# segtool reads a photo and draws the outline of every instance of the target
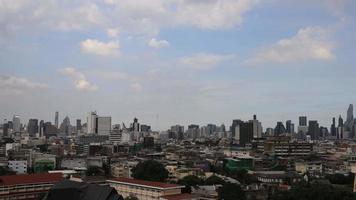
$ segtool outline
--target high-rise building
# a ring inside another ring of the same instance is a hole
[[[291,120],[287,120],[286,123],[286,132],[290,134],[294,133],[294,125]]]
[[[308,131],[307,118],[306,116],[300,116],[299,119],[298,133],[307,134]]]
[[[251,121],[247,122],[245,122],[241,123],[237,126],[239,134],[239,143],[241,146],[245,146],[246,144],[251,142],[253,139],[254,133],[254,129],[253,122]]]
[[[307,126],[307,117],[305,116],[300,116],[299,119],[299,126]]]
[[[344,131],[348,133],[349,138],[354,138],[354,132],[353,128],[355,123],[355,120],[353,114],[353,104],[350,104],[348,109],[347,112],[347,116],[346,120],[344,124]]]
[[[314,140],[318,140],[320,135],[320,131],[318,121],[314,120],[310,120],[309,122],[308,131],[308,135],[310,135],[311,139]]]
[[[230,127],[231,137],[237,139],[235,140],[239,140],[240,136],[239,129],[239,125],[243,123],[243,121],[239,119],[235,119],[234,121],[233,119],[232,125]]]
[[[147,133],[151,132],[151,126],[143,124],[142,123],[140,127],[141,131],[142,132],[146,132]]]
[[[331,124],[330,130],[331,136],[336,136],[337,129],[336,128],[336,120],[334,116],[332,120],[332,126]]]
[[[71,127],[70,120],[68,116],[66,116],[63,120],[62,124],[60,126],[60,132],[65,134],[66,135],[70,135],[72,132]]]
[[[35,137],[39,130],[38,123],[38,119],[29,119],[28,125],[27,126],[27,130],[29,134],[30,137]]]
[[[55,126],[58,130],[59,126],[59,113],[57,110],[55,113]]]
[[[13,132],[15,133],[19,133],[21,130],[21,124],[20,117],[18,115],[14,115],[13,118]]]
[[[138,119],[136,118],[134,118],[134,121],[131,125],[131,130],[134,132],[139,132],[140,130],[140,124],[138,123]]]
[[[178,125],[174,125],[176,126],[171,126],[169,133],[170,132],[169,138],[174,139],[183,140],[184,138],[184,126]]]
[[[337,134],[337,138],[339,139],[343,139],[344,137],[344,124],[343,119],[340,114],[338,121]]]
[[[7,119],[5,119],[3,125],[2,129],[3,127],[3,135],[1,136],[6,137],[7,137],[9,133],[9,125]]]
[[[194,139],[198,138],[200,130],[199,127],[199,125],[192,124],[188,126],[187,134],[188,138],[192,138]]]
[[[39,135],[41,138],[44,134],[44,120],[41,120],[39,124]]]
[[[96,128],[95,133],[97,133],[99,135],[110,135],[111,129],[111,117],[106,116],[106,117],[101,116],[97,116],[96,121]]]
[[[286,133],[286,129],[283,123],[284,122],[277,122],[277,124],[274,130],[274,135],[277,136],[281,135]]]
[[[81,119],[77,119],[76,122],[76,129],[77,133],[81,132],[82,128]]]
[[[96,112],[90,112],[87,117],[87,133],[90,134],[96,133],[97,128],[96,125],[97,116]]]
[[[256,115],[254,115],[253,118],[254,119],[249,121],[252,122],[253,126],[253,138],[261,138],[262,136],[262,126],[261,122],[258,121]]]

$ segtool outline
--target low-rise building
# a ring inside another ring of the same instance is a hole
[[[115,178],[107,180],[107,181],[110,186],[116,189],[118,193],[122,195],[125,198],[130,196],[134,196],[141,200],[169,200],[173,199],[182,200],[193,200],[197,199],[194,196],[181,193],[181,189],[185,187],[183,186],[174,184],[170,184],[158,182],[145,181],[141,180],[124,178]]]
[[[11,160],[9,161],[8,162],[8,167],[13,171],[17,173],[15,174],[26,174],[27,172],[27,160]]]
[[[46,173],[44,174],[18,175],[0,176],[0,200],[19,200],[17,199],[33,200],[37,199],[41,196],[48,192],[51,187],[56,183],[63,179],[62,173],[56,173],[50,174]]]

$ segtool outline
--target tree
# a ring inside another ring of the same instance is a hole
[[[166,180],[168,177],[169,172],[168,172],[162,164],[154,160],[149,160],[147,161],[141,162],[136,165],[132,170],[132,176],[137,179],[145,180],[150,181],[158,181],[162,182]]]
[[[213,175],[211,176],[205,180],[205,185],[219,185],[217,184],[222,185],[226,182],[224,180],[217,176]]]
[[[301,200],[299,199],[306,200],[349,200],[356,199],[356,195],[350,191],[346,191],[344,190],[338,189],[329,184],[313,183],[308,183],[302,182],[292,187],[292,189],[288,191],[283,191],[277,192],[272,196],[271,200]]]
[[[219,189],[218,194],[218,199],[221,200],[245,200],[246,198],[245,192],[241,189],[239,185],[231,183],[226,183]]]
[[[183,189],[183,193],[191,193],[191,187],[194,186],[201,185],[203,184],[203,180],[196,176],[192,175],[189,175],[184,177],[178,181],[178,184],[184,185],[186,187]]]
[[[0,167],[0,176],[7,175],[14,175],[17,173],[13,171],[8,167],[7,166],[5,167]]]
[[[238,180],[240,183],[245,184],[250,184],[258,181],[257,178],[250,174],[248,174],[248,171],[244,169],[240,169],[242,170],[235,170],[230,172],[230,177],[231,177]]]

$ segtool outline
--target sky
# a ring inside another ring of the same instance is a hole
[[[72,125],[78,117],[84,121],[88,112],[96,110],[99,115],[112,116],[113,123],[130,123],[135,116],[142,123],[151,125],[154,130],[164,130],[175,124],[205,124],[210,123],[230,125],[233,119],[250,120],[255,113],[265,128],[274,127],[277,121],[291,120],[297,125],[298,116],[305,115],[310,119],[318,120],[322,126],[330,126],[332,117],[345,116],[348,105],[356,102],[356,68],[355,64],[356,40],[356,1],[350,0],[139,0],[0,0],[0,119],[12,119],[13,114],[19,115],[25,124],[30,117],[54,122],[54,112],[59,110],[60,120],[69,115]]]

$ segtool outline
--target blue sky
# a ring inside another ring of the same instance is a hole
[[[84,119],[89,111],[96,110],[99,115],[112,115],[114,123],[129,122],[136,116],[144,123],[151,124],[154,129],[165,129],[172,125],[194,123],[202,124],[212,123],[230,125],[232,119],[249,120],[255,113],[263,123],[264,128],[275,126],[276,122],[291,119],[296,123],[298,115],[306,115],[311,119],[317,119],[325,126],[329,126],[332,116],[345,115],[348,104],[356,102],[356,68],[354,63],[356,38],[355,8],[356,2],[351,0],[263,0],[80,0],[76,1],[66,0],[0,0],[0,95],[1,119],[11,119],[14,114],[20,115],[25,122],[31,117],[53,121],[55,111],[59,110],[62,120],[67,114],[73,122],[77,118]]]

